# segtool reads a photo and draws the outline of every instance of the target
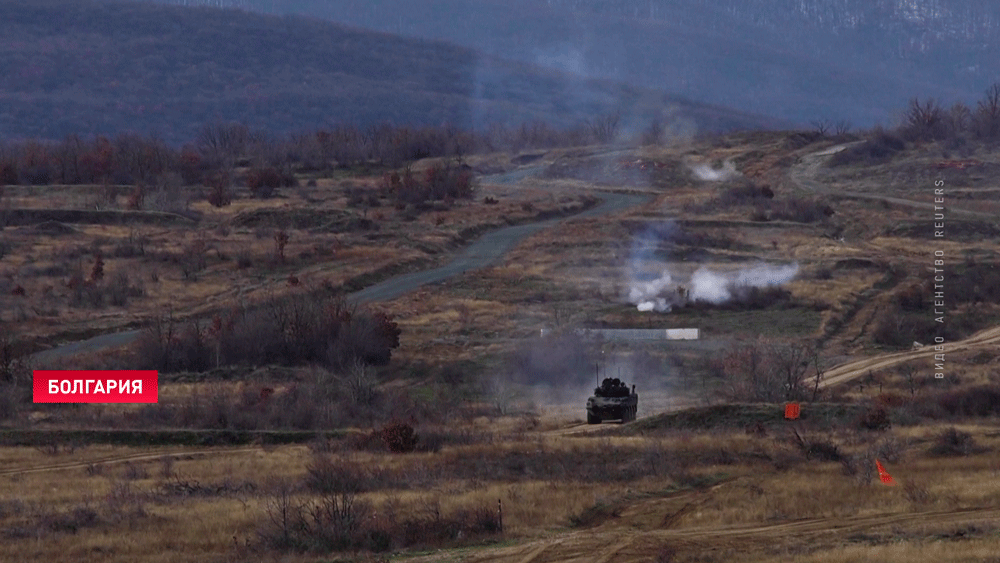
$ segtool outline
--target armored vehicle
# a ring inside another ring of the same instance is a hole
[[[634,385],[629,389],[627,385],[618,379],[605,378],[600,387],[595,388],[594,395],[587,400],[587,423],[592,424],[598,424],[605,420],[620,420],[624,423],[635,420],[637,412],[637,396]]]

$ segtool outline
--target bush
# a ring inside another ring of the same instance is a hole
[[[807,223],[819,222],[834,214],[832,207],[816,199],[809,199],[789,198],[772,202],[770,208],[770,220],[783,220]]]
[[[302,501],[295,496],[293,487],[289,484],[280,484],[265,502],[265,514],[258,533],[265,547],[286,551],[301,551],[324,552],[364,550],[382,553],[394,547],[439,547],[461,539],[472,540],[502,532],[498,513],[486,507],[459,509],[449,515],[441,513],[440,507],[435,504],[428,516],[400,519],[391,506],[374,513],[371,505],[360,501],[350,492],[324,494],[317,499]]]
[[[816,459],[822,461],[831,461],[838,462],[842,461],[844,456],[837,445],[827,440],[819,441],[809,441],[805,447],[804,452],[807,459]]]
[[[891,424],[888,412],[885,407],[879,405],[871,407],[862,414],[857,421],[857,425],[861,428],[867,430],[883,430],[889,428]]]
[[[400,422],[393,422],[384,426],[375,432],[391,453],[408,453],[414,451],[418,441],[418,438],[413,427],[408,424]]]
[[[307,474],[305,480],[305,484],[309,490],[322,494],[359,493],[374,489],[375,484],[372,479],[361,466],[344,460],[336,459],[326,455],[315,455],[312,461],[307,467]]]
[[[18,183],[18,173],[16,164],[9,162],[0,163],[0,186],[7,185],[14,185]]]
[[[397,206],[409,204],[415,206],[420,206],[428,201],[449,201],[459,199],[472,199],[475,189],[472,172],[463,167],[435,164],[425,170],[422,178],[418,178],[408,167],[402,174],[395,172],[384,175],[379,190],[383,194],[394,196]],[[360,204],[360,195],[357,203]]]
[[[976,446],[971,434],[952,428],[947,429],[937,436],[935,443],[930,450],[932,454],[940,456],[967,456],[976,451]]]
[[[255,168],[250,170],[247,174],[246,180],[247,186],[256,197],[263,199],[272,197],[275,191],[284,184],[284,178],[274,167],[269,168]]]
[[[209,188],[209,193],[207,197],[208,202],[215,207],[221,207],[229,205],[231,201],[230,189],[231,181],[228,174],[220,171],[206,176],[203,180],[205,186]]]
[[[393,349],[399,346],[400,329],[390,316],[384,313],[348,309],[345,302],[339,299],[320,299],[301,293],[271,301],[254,310],[234,310],[223,316],[217,316],[209,326],[193,321],[183,327],[168,317],[160,319],[144,332],[133,348],[136,359],[141,364],[164,372],[185,371],[202,371],[216,366],[244,364],[262,365],[273,364],[287,365],[320,364],[345,372],[358,361],[370,365],[388,365]]]
[[[717,199],[718,203],[725,206],[750,205],[758,204],[764,200],[769,200],[773,199],[775,194],[768,184],[758,184],[752,180],[742,178],[726,184],[721,194]]]
[[[983,417],[1000,415],[1000,384],[976,386],[968,388],[945,391],[930,397],[922,397],[922,402],[930,400],[946,414],[950,416],[961,417]]]
[[[888,161],[894,156],[906,149],[906,142],[897,134],[878,127],[870,135],[865,141],[834,154],[828,162],[830,167],[842,166],[852,164],[872,165],[881,164]]]

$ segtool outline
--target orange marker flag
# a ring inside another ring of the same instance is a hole
[[[800,405],[797,403],[786,403],[785,408],[785,418],[792,420],[799,418],[800,412]]]
[[[884,484],[889,485],[894,485],[895,481],[884,468],[879,460],[876,459],[876,464],[880,479]]]

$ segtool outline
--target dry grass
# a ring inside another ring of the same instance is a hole
[[[379,208],[348,210],[342,186],[324,183],[314,188],[286,190],[282,198],[263,200],[237,198],[232,205],[217,209],[202,201],[190,205],[193,212],[201,213],[200,226],[76,225],[74,234],[39,233],[34,227],[7,227],[2,241],[9,247],[0,276],[4,321],[17,321],[25,338],[44,338],[68,331],[83,332],[108,330],[132,321],[159,315],[170,307],[178,315],[203,314],[240,303],[251,303],[287,291],[289,276],[296,276],[302,286],[319,288],[325,285],[336,288],[351,279],[399,264],[418,261],[434,264],[444,252],[461,242],[460,231],[527,219],[536,213],[560,208],[574,197],[555,198],[536,192],[515,192],[493,207],[476,200],[456,203],[448,209],[419,214],[411,221],[386,201]],[[117,272],[125,272],[144,287],[145,295],[129,300],[127,307],[105,305],[98,309],[71,304],[72,291],[65,284],[77,269],[88,280],[97,250],[103,255],[108,280]],[[378,225],[378,231],[348,230],[336,226],[315,232],[313,226],[287,229],[290,239],[285,250],[286,262],[278,262],[272,235],[281,224],[240,225],[255,212],[272,212],[293,222],[299,209],[329,212],[329,221],[349,215],[366,216]],[[51,186],[46,189],[17,188],[4,204],[26,208],[44,200],[46,206],[80,207],[89,192],[100,188]],[[27,293],[22,297],[9,294],[19,284]],[[367,239],[372,233],[379,237],[377,243]],[[240,258],[250,264],[240,268]],[[365,178],[353,182],[364,186]],[[522,207],[530,202],[530,212]]]
[[[973,533],[961,541],[938,536],[949,532],[923,521],[859,539],[836,529],[848,519],[1000,505],[1000,438],[990,426],[971,421],[896,426],[889,432],[905,444],[897,460],[883,460],[898,485],[882,486],[870,465],[875,436],[850,429],[814,439],[829,440],[857,462],[853,476],[841,463],[810,460],[780,431],[760,438],[739,432],[677,432],[655,437],[598,437],[566,424],[543,405],[541,418],[453,419],[449,428],[495,434],[494,442],[443,446],[440,451],[398,455],[340,447],[330,455],[381,475],[378,485],[358,496],[376,509],[423,515],[435,507],[442,513],[503,503],[505,529],[514,549],[483,560],[520,562],[530,553],[521,542],[562,538],[568,559],[584,536],[566,528],[585,514],[601,513],[584,533],[639,534],[626,561],[648,561],[675,532],[692,536],[677,542],[677,561],[982,561],[1000,550],[995,532]],[[430,372],[404,373],[411,367],[465,360],[490,369],[502,363],[521,340],[544,327],[569,327],[596,321],[623,326],[701,326],[724,336],[791,329],[790,336],[816,336],[836,317],[852,314],[830,337],[827,354],[857,354],[867,345],[871,322],[882,304],[873,288],[884,276],[882,270],[836,267],[844,259],[894,260],[916,276],[930,264],[918,240],[884,234],[895,222],[926,219],[923,212],[838,200],[835,220],[846,227],[844,244],[822,235],[835,225],[786,229],[746,224],[744,213],[692,216],[735,222],[691,227],[696,233],[733,242],[732,248],[713,248],[704,265],[720,267],[758,259],[799,262],[807,273],[789,285],[797,309],[767,311],[712,311],[664,316],[640,314],[622,301],[622,274],[634,228],[714,196],[714,186],[684,180],[660,189],[653,204],[611,219],[570,221],[526,239],[497,265],[402,297],[386,305],[404,331],[393,361],[403,373],[384,387],[425,393],[434,405]],[[119,326],[128,319],[159,313],[169,301],[178,313],[191,314],[285,292],[290,273],[312,288],[335,284],[391,264],[419,259],[431,264],[444,259],[462,229],[528,218],[527,201],[536,211],[559,206],[591,185],[575,179],[483,187],[476,201],[407,219],[390,205],[350,212],[378,220],[378,232],[320,233],[291,228],[285,264],[274,263],[273,226],[231,226],[237,214],[261,210],[322,209],[334,215],[349,208],[341,184],[322,178],[315,189],[285,192],[286,198],[263,201],[240,199],[220,210],[198,203],[205,227],[179,230],[145,228],[147,257],[113,257],[112,249],[138,234],[123,226],[80,226],[81,235],[58,237],[10,227],[3,234],[14,249],[0,274],[28,289],[23,325],[29,336],[46,336],[62,330],[97,330]],[[0,530],[40,518],[22,505],[66,512],[91,501],[103,519],[72,534],[45,532],[47,539],[15,538],[4,544],[14,560],[170,561],[177,555],[205,561],[331,559],[325,555],[261,552],[257,534],[274,477],[301,484],[314,454],[303,445],[221,453],[209,448],[116,448],[93,445],[53,456],[33,447],[0,449],[0,471],[72,464],[61,470],[0,477]],[[108,271],[124,268],[145,280],[146,295],[121,308],[96,311],[68,306],[63,274],[43,276],[41,270],[82,259],[87,272],[92,243],[103,236]],[[725,144],[648,149],[642,156],[666,161],[737,159],[747,174],[782,191],[781,175],[797,152],[780,136],[730,138]],[[861,191],[885,184],[892,193],[908,197],[927,187],[920,170],[934,159],[906,161],[914,177],[904,183],[897,164],[862,170],[851,166],[820,172],[831,185]],[[161,401],[174,404],[216,390],[232,393],[266,384],[283,393],[286,383],[247,373],[245,383],[179,383],[160,386]],[[760,534],[715,545],[717,527],[777,526],[802,519],[824,519],[822,538]],[[158,498],[154,493],[172,480],[209,484],[249,482],[257,487],[252,494]],[[110,520],[107,496],[125,483],[144,495],[143,516]],[[938,435],[949,426],[972,435],[979,449],[954,458],[930,455]],[[948,358],[967,384],[993,380],[995,362],[957,354]],[[185,280],[181,265],[170,261],[200,240],[206,245],[204,268]],[[880,374],[886,391],[908,396],[905,376],[897,372]],[[94,462],[144,453],[172,455],[175,461]],[[843,401],[873,400],[871,385],[834,394]],[[510,155],[477,156],[473,166],[506,166]],[[937,246],[956,258],[970,246],[954,239]],[[45,194],[25,191],[16,194],[18,204],[30,206]],[[79,190],[55,195],[69,205],[88,196]],[[446,550],[425,560],[459,558],[463,553]],[[581,418],[581,404],[573,399],[569,418]],[[825,267],[832,271],[828,280],[807,274]],[[129,409],[108,406],[103,415],[116,416]],[[235,264],[242,253],[252,265],[241,269]],[[554,151],[541,161],[548,164],[566,152]],[[499,199],[498,205],[482,205],[485,195]],[[556,544],[546,560],[559,560]],[[48,318],[33,308],[57,311]],[[689,273],[697,265],[676,266]]]
[[[894,462],[884,462],[898,484],[891,487],[845,475],[840,463],[806,461],[785,436],[757,437],[741,433],[673,432],[657,438],[576,436],[542,427],[530,432],[508,432],[523,426],[524,420],[509,419],[494,427],[503,429],[494,445],[447,446],[438,453],[391,454],[367,451],[326,454],[380,476],[376,488],[357,497],[376,509],[414,515],[437,509],[442,515],[470,507],[495,507],[498,498],[503,504],[506,537],[523,539],[545,537],[540,531],[566,527],[595,506],[619,506],[594,522],[600,528],[646,526],[670,517],[671,529],[690,530],[777,523],[809,519],[831,519],[992,506],[1000,502],[999,467],[991,453],[1000,447],[1000,437],[987,426],[959,425],[975,436],[977,444],[989,450],[956,459],[929,456],[930,440],[941,427],[908,428],[897,435],[910,444]],[[71,533],[41,531],[46,541],[12,538],[9,553],[26,560],[70,561],[100,555],[106,561],[159,561],[164,549],[213,561],[224,561],[249,548],[261,549],[256,534],[274,477],[302,484],[314,454],[304,445],[222,453],[200,448],[161,448],[164,457],[128,462],[107,460],[145,452],[140,448],[89,446],[54,456],[32,448],[3,448],[4,470],[61,464],[75,464],[60,470],[0,476],[12,486],[0,501],[0,530],[32,524],[41,505],[50,513],[68,514],[80,506],[93,506],[101,521]],[[930,534],[916,530],[903,545],[838,546],[806,561],[845,561],[862,552],[902,560]],[[250,483],[253,489],[242,493],[181,497],[159,494],[171,481],[207,485]],[[132,492],[143,515],[130,513],[121,521],[110,519],[110,496],[125,484]],[[834,438],[848,454],[867,451],[871,438],[846,434]],[[701,482],[714,483],[724,474],[728,480],[702,492],[687,489]],[[583,460],[596,459],[607,472],[589,473]],[[990,546],[995,540],[976,537],[961,544]],[[285,555],[287,561],[309,561],[313,557]],[[465,471],[486,460],[489,470]],[[732,560],[766,560],[767,551],[754,558]]]

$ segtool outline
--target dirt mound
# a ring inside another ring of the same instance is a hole
[[[837,269],[859,269],[874,268],[878,266],[871,260],[859,258],[848,258],[846,259],[838,260],[834,266]]]
[[[542,152],[543,153],[531,153],[518,155],[510,159],[513,164],[520,165],[529,164],[538,160],[544,157],[546,153]]]
[[[9,226],[32,225],[52,223],[87,224],[108,225],[147,224],[171,224],[196,222],[196,219],[173,213],[148,211],[100,210],[60,209],[15,209],[4,212],[4,223]]]
[[[341,210],[327,209],[318,210],[312,209],[286,209],[264,208],[239,213],[232,219],[231,224],[236,227],[259,227],[305,229],[324,228],[333,224],[346,223],[354,218],[353,214]]]
[[[31,229],[40,234],[61,235],[78,233],[78,230],[66,224],[56,221],[46,221],[33,226]]]

